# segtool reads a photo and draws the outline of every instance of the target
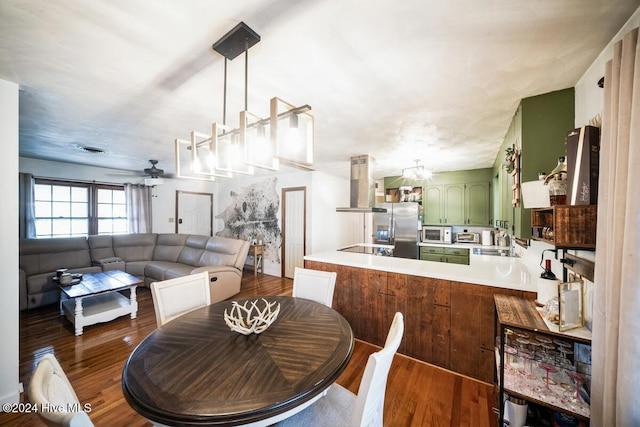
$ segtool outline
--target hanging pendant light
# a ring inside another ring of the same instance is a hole
[[[279,98],[275,97],[271,99],[270,108],[270,115],[271,137],[275,144],[275,155],[282,163],[293,166],[310,169],[314,162],[314,116],[310,113],[311,107],[307,105],[297,107]]]
[[[272,98],[270,104],[270,117],[262,118],[248,111],[248,52],[251,47],[260,41],[260,36],[242,21],[211,47],[225,58],[224,71],[223,124],[213,123],[211,135],[191,131],[191,142],[176,139],[176,168],[178,177],[212,180],[216,177],[231,177],[233,173],[250,175],[254,174],[255,168],[277,171],[281,163],[309,170],[313,164],[314,139],[313,130],[313,118],[310,106],[296,107],[277,98]],[[239,128],[227,127],[226,118],[227,73],[227,61],[232,60],[243,53],[245,54],[245,89],[244,110],[239,113]],[[190,164],[187,168],[185,164],[187,158]]]
[[[417,180],[430,179],[433,174],[431,170],[427,170],[421,163],[420,159],[414,159],[415,166],[410,167],[402,169],[402,177],[408,179]]]

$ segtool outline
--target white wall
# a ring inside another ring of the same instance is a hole
[[[344,244],[346,232],[355,228],[342,215],[335,212],[336,207],[348,205],[349,195],[349,181],[319,172],[311,172],[299,171],[231,179],[221,179],[217,181],[217,193],[214,199],[214,217],[222,212],[233,202],[232,193],[241,193],[244,189],[268,179],[277,178],[276,187],[276,192],[279,199],[279,208],[276,216],[280,229],[282,225],[282,200],[280,200],[283,188],[306,187],[307,200],[306,219],[307,229],[305,254],[310,254],[321,250],[334,249]],[[275,255],[265,254],[264,265],[265,274],[281,277],[281,268],[282,248],[278,248]],[[214,234],[224,228],[224,222],[217,218],[214,222]]]
[[[3,272],[0,288],[0,325],[2,325],[2,344],[0,348],[0,403],[19,403],[20,392],[19,377],[19,306],[18,285],[19,281],[18,238],[18,126],[19,85],[0,79],[0,140],[2,145],[3,163],[0,173],[0,178],[2,185],[1,195],[3,212],[0,227],[0,237],[2,241],[0,248],[0,268]]]
[[[336,212],[336,208],[349,206],[350,180],[329,175],[319,172],[313,172],[313,186],[309,205],[313,207],[311,214],[309,232],[312,239],[308,239],[307,254],[311,254],[327,250],[331,250],[356,243],[361,243],[365,241],[364,221],[363,220],[364,214],[354,213]],[[370,234],[370,229],[366,232]]]
[[[133,172],[114,169],[71,164],[20,157],[19,162],[19,172],[30,173],[37,177],[75,180],[92,181],[103,183],[124,183],[129,182],[138,184],[144,182],[144,177],[138,176]],[[152,199],[152,210],[153,220],[152,231],[158,233],[175,233],[175,203],[177,190],[207,193],[215,193],[215,182],[166,178],[163,185],[156,186],[155,193],[159,196]],[[107,157],[104,162],[109,162]]]
[[[597,86],[599,79],[604,76],[605,63],[612,58],[613,44],[621,39],[627,32],[636,27],[640,26],[640,7],[630,18],[608,45],[586,71],[575,86],[575,125],[578,127],[589,124],[589,120],[597,115],[602,113],[603,101],[603,89]]]

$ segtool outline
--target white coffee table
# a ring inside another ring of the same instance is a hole
[[[136,287],[142,284],[141,280],[134,276],[119,270],[114,270],[97,273],[84,274],[82,279],[79,283],[71,285],[60,285],[60,315],[66,315],[67,319],[74,325],[76,336],[82,335],[84,326],[110,321],[125,315],[130,315],[131,319],[135,319],[137,315],[138,304],[136,298]],[[118,292],[129,289],[129,298]]]

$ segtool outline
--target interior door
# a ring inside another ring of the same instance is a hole
[[[282,215],[283,227],[283,235],[282,239],[283,251],[282,255],[283,259],[283,267],[282,276],[293,279],[294,275],[295,267],[304,267],[305,244],[306,224],[306,188],[302,188],[295,188],[283,189],[283,211]]]
[[[213,218],[212,214],[213,208],[213,194],[209,193],[200,193],[181,191],[176,191],[176,232],[180,234],[190,234],[212,236],[212,230]]]

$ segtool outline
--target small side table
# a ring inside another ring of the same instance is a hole
[[[254,245],[252,244],[249,249],[248,255],[253,256],[253,262],[254,276],[257,275],[259,269],[261,274],[263,274],[263,259],[264,245],[256,244]]]

